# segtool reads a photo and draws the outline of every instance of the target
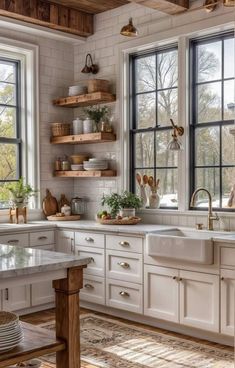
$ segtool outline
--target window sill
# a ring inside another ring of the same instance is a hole
[[[42,210],[40,209],[29,209],[28,212],[28,218],[30,221],[35,220],[41,220],[42,218]],[[0,223],[5,222],[9,222],[9,210],[7,209],[2,209],[4,210],[0,210]]]
[[[176,210],[168,209],[149,209],[145,208],[147,209],[141,209],[138,211],[137,212],[138,215],[144,214],[149,215],[164,215],[187,216],[207,216],[208,210],[203,211],[199,211],[191,210],[182,211],[175,209]],[[224,212],[222,211],[218,211],[219,218],[220,217],[231,217],[235,216],[235,211]],[[215,212],[217,211],[213,211],[213,213]]]

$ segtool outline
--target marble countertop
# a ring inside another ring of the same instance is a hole
[[[36,249],[30,248],[23,248],[15,246],[3,245],[0,244],[0,279],[14,277],[39,273],[64,269],[72,267],[81,266],[87,265],[90,261],[90,257],[81,257],[62,253]]]

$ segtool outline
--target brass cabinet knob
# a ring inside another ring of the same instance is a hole
[[[130,245],[130,243],[126,241],[120,241],[119,244],[120,245],[124,247],[129,247]]]
[[[88,283],[83,286],[87,289],[94,289],[94,286]]]
[[[86,237],[85,240],[88,242],[94,242],[94,239],[90,237]]]
[[[122,267],[123,268],[127,269],[131,267],[130,266],[127,262],[118,262],[118,265]]]
[[[124,291],[120,291],[119,294],[120,295],[124,297],[129,297],[130,295],[130,294]]]

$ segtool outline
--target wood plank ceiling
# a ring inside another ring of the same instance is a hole
[[[109,10],[128,4],[131,1],[125,0],[53,0],[49,2],[53,2],[56,3],[69,7],[89,13],[94,14],[95,14]]]

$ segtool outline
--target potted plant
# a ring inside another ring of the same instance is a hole
[[[90,123],[91,119],[95,124],[95,131],[98,132],[99,130],[99,124],[106,116],[109,112],[109,108],[106,106],[100,107],[102,106],[92,106],[94,107],[89,107],[86,109],[84,109],[84,111],[86,115],[90,119],[86,119],[84,122],[85,125],[86,120],[89,120]]]
[[[118,215],[119,211],[122,217],[128,217],[135,216],[135,210],[141,207],[142,203],[141,198],[131,192],[125,191],[121,194],[115,193],[113,193],[110,195],[103,196],[102,201],[102,206],[107,205],[110,209],[110,213],[112,218],[114,218]]]
[[[29,197],[35,195],[37,191],[32,188],[29,184],[24,184],[24,179],[25,178],[21,177],[20,178],[17,182],[6,184],[6,189],[10,192],[11,200],[11,205],[16,208],[17,207],[22,207],[26,205],[28,201]]]

